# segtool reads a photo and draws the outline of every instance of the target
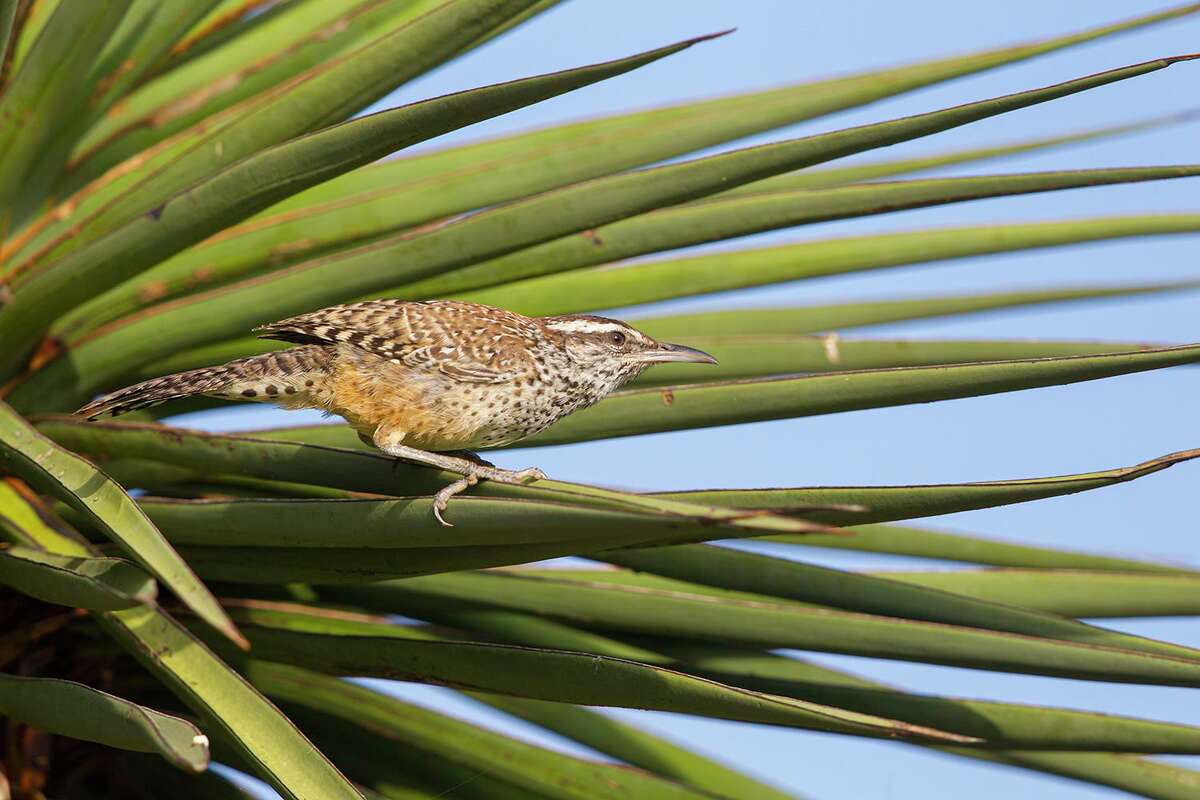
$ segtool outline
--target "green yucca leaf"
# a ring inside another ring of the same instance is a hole
[[[409,21],[437,5],[437,0],[415,3],[411,0],[361,1],[346,3],[288,3],[263,23],[137,88],[123,100],[120,108],[93,127],[79,145],[75,163],[65,189],[66,195],[133,155],[212,114],[288,80]]]
[[[139,605],[124,610],[94,613],[97,623],[175,695],[201,716],[210,732],[219,731],[264,780],[268,781],[286,800],[336,799],[361,800],[361,796],[290,722],[196,638],[156,605]],[[58,555],[85,559],[98,555],[88,544],[58,537],[44,537],[40,531],[32,529],[36,544]]]
[[[660,339],[689,343],[717,356],[722,363],[702,369],[673,364],[641,375],[632,385],[697,382],[792,372],[827,371],[833,367],[859,369],[1106,352],[1110,347],[1127,352],[1147,345],[1135,343],[1019,341],[957,341],[849,340],[824,336],[808,338],[803,334],[904,320],[923,319],[1053,303],[1139,296],[1145,294],[1196,290],[1200,282],[1180,282],[1118,286],[1082,286],[1073,288],[973,294],[766,309],[747,309],[645,318],[634,321],[638,328]],[[129,377],[138,381],[271,351],[287,346],[278,342],[246,337],[186,350],[143,367]],[[152,416],[178,414],[181,405],[150,408]],[[837,364],[830,363],[829,352],[837,353]],[[194,402],[221,403],[212,398]]]
[[[560,186],[679,155],[780,126],[1035,55],[1131,27],[1197,10],[1191,7],[1038,43],[759,92],[565,125],[378,165],[320,185],[278,205],[269,214],[163,266],[159,275],[208,274],[202,267],[218,264],[237,274],[268,267],[283,257],[294,259],[302,254]],[[1048,140],[1052,144],[1137,128],[1139,124]]]
[[[560,273],[632,257],[748,235],[774,229],[985,198],[1139,181],[1200,176],[1198,165],[1155,168],[1108,169],[918,180],[856,185],[819,190],[804,189],[721,198],[660,210],[546,243],[387,291],[392,295],[408,297],[462,296],[465,291],[490,286],[522,307],[527,284],[505,285],[539,276]],[[546,304],[554,304],[561,296],[553,284],[538,283],[532,290]],[[121,310],[133,308],[126,296]],[[485,293],[464,295],[474,298],[490,296]]]
[[[492,694],[470,693],[472,699],[542,728],[562,735],[588,747],[649,771],[716,794],[733,798],[752,797],[767,800],[787,800],[793,796],[638,728],[589,709],[567,704]]]
[[[42,2],[31,3],[28,8],[18,10],[22,12],[17,18],[19,26],[12,31],[12,63],[9,73],[9,78],[16,71],[27,56],[59,4],[62,0],[46,0]]]
[[[434,520],[429,497],[388,500],[328,500],[302,499],[186,500],[146,499],[142,508],[160,523],[194,569],[209,579],[248,583],[353,582],[514,564],[628,546],[649,546],[730,537],[731,531],[703,519],[613,511],[516,499],[464,498],[455,501],[448,516],[463,533],[447,543],[444,529]],[[266,531],[280,531],[280,536],[263,536]]]
[[[121,423],[86,423],[76,418],[47,418],[41,423],[51,436],[77,449],[106,460],[116,458],[155,459],[177,467],[189,467],[204,473],[235,473],[297,483],[330,484],[340,488],[388,495],[433,493],[454,479],[451,474],[403,463],[379,453],[307,446],[285,441],[258,440],[239,436],[224,436],[156,426]],[[545,480],[522,486],[487,483],[482,493],[498,497],[569,503],[625,512],[636,511],[689,518],[694,521],[768,531],[809,531],[815,527],[795,518],[781,518],[768,513],[752,514],[733,512],[724,507],[700,505],[579,484]],[[444,530],[431,541],[444,543]],[[670,518],[659,520],[665,525],[673,524]],[[465,541],[460,535],[454,541]]]
[[[21,545],[0,549],[0,585],[7,585],[25,594],[47,602],[99,611],[111,611],[154,602],[158,590],[153,579],[133,563],[118,558],[80,558],[60,555]]]
[[[639,263],[616,269],[602,267],[523,280],[516,283],[457,294],[461,299],[500,305],[531,315],[562,314],[625,306],[809,278],[983,255],[1132,237],[1200,232],[1200,214],[1168,214],[1092,218],[923,230],[845,237]]]
[[[42,151],[38,162],[19,188],[26,208],[35,208],[50,194],[61,173],[69,168],[68,160],[71,150],[93,123],[104,120],[114,103],[156,66],[175,40],[217,3],[213,0],[131,0],[127,10],[92,67],[88,82],[96,87],[85,103],[74,109],[56,134],[57,140],[53,158]]]
[[[59,5],[41,30],[37,41],[12,77],[0,99],[0,150],[5,156],[5,168],[0,175],[0,230],[7,238],[32,203],[42,200],[37,192],[25,194],[25,183],[42,159],[64,161],[71,141],[60,141],[60,132],[72,128],[71,121],[102,76],[92,72],[109,38],[130,6],[130,0],[94,0],[81,6],[71,3]]]
[[[796,188],[747,194],[734,192],[718,195],[715,199],[669,208],[554,241],[390,290],[395,295],[413,298],[444,295],[579,268],[643,254],[741,236],[784,227],[990,197],[1198,175],[1200,167],[1182,166],[1120,169],[1104,169],[940,179],[822,189]],[[84,304],[62,318],[52,330],[52,335],[68,339],[149,305],[266,270],[328,246],[324,232],[343,238],[358,226],[366,237],[372,226],[394,226],[394,214],[365,210],[359,203],[343,202],[317,214],[285,213],[277,226],[266,220],[253,220],[245,224],[245,235],[229,231],[182,253]],[[411,198],[401,193],[394,202],[411,209]]]
[[[208,739],[190,722],[140,705],[72,681],[0,674],[0,714],[50,733],[96,742],[122,749],[156,753],[180,768],[195,772],[203,771],[208,765]]]
[[[1200,357],[1200,345],[1151,349],[1133,353],[1075,356],[924,367],[911,367],[786,378],[775,378],[629,390],[616,393],[593,408],[582,410],[542,433],[522,441],[521,446],[537,446],[773,419],[779,419],[977,396],[1037,387],[1065,384],[1196,362]]]
[[[291,705],[331,715],[344,725],[346,730],[358,728],[357,744],[371,748],[378,759],[404,765],[409,771],[422,772],[420,761],[450,762],[545,797],[592,798],[616,793],[641,798],[709,798],[721,787],[701,785],[702,790],[689,790],[641,772],[579,759],[505,737],[362,687],[286,665],[252,660],[246,664],[247,675],[263,692]]]
[[[153,607],[139,607],[98,617],[101,627],[188,705],[201,714],[208,725],[233,743],[254,769],[287,800],[306,800],[310,798],[361,798],[360,794],[300,732],[247,683],[169,616]]]
[[[1000,569],[947,572],[894,572],[878,573],[880,577],[980,598],[999,603],[1019,604],[1025,607],[1065,616],[1078,617],[1200,616],[1200,576],[1070,570]]]
[[[330,615],[291,604],[255,603],[236,608],[236,617],[250,634],[256,657],[334,674],[396,678],[452,685],[459,688],[589,705],[631,707],[683,712],[721,718],[858,735],[909,738],[927,741],[972,740],[885,719],[726,687],[721,684],[645,664],[597,655],[483,643],[435,640],[410,628],[388,624],[377,619]]]
[[[53,496],[65,503],[124,550],[128,555],[168,587],[195,613],[234,642],[244,645],[244,640],[212,595],[122,488],[83,458],[57,446],[18,416],[6,404],[0,403],[0,461],[7,471],[20,477],[36,489]]]
[[[218,4],[179,39],[155,72],[155,76],[173,69],[234,38],[246,35],[288,9],[292,4],[291,0],[219,0]]]
[[[97,239],[237,161],[293,137],[340,122],[412,78],[477,44],[483,34],[536,4],[538,0],[447,0],[412,24],[379,37],[363,47],[315,67],[283,85],[246,100],[178,134],[98,180],[31,225],[18,242],[36,251],[32,260],[43,266]]]
[[[745,600],[732,596],[670,591],[500,573],[455,573],[365,585],[337,587],[329,596],[354,602],[373,595],[387,597],[389,611],[419,618],[437,618],[436,608],[454,604],[487,605],[546,616],[570,624],[611,631],[709,641],[715,637],[730,644],[770,649],[789,648],[1090,680],[1190,686],[1200,685],[1200,659],[1114,646],[1031,636],[964,626],[847,612],[785,601]]]
[[[914,586],[905,586],[886,575],[868,575],[712,546],[695,545],[679,547],[623,550],[596,556],[598,560],[698,585],[751,593],[771,602],[781,598],[852,611],[1014,633],[1193,658],[1200,657],[1200,651],[1107,630],[1057,616],[1060,612],[1041,613],[1025,608],[1011,591],[1000,598],[968,591],[958,592],[952,587],[972,585],[970,581],[938,583],[936,577],[928,584],[913,579]]]
[[[1194,570],[1146,561],[1024,545],[987,538],[899,525],[876,524],[850,527],[851,536],[814,534],[796,539],[794,543],[824,548],[856,550],[995,566],[1037,569],[1094,570],[1147,573],[1188,573]]]
[[[565,235],[797,168],[922,136],[1158,70],[1189,57],[1156,60],[1042,88],[906,118],[594,180],[491,210],[422,235],[398,238],[286,269],[213,295],[201,295],[98,336],[42,370],[17,391],[36,392],[47,406],[67,400],[67,393],[80,397],[110,381],[133,364],[162,357],[183,347],[224,339],[257,323],[454,268]],[[0,330],[24,332],[11,309],[0,317]],[[220,304],[221,313],[213,313],[213,304]]]
[[[805,510],[808,518],[846,525],[852,525],[939,515],[1066,495],[1113,485],[1147,476],[1177,464],[1200,457],[1200,449],[1170,454],[1132,466],[1102,471],[1061,476],[958,484],[863,487],[829,487],[778,489],[725,489],[661,493],[654,496],[742,508],[769,508],[782,510],[794,505]],[[854,512],[823,510],[822,506],[834,508],[848,504],[866,509]],[[782,541],[804,542],[784,535],[775,538]]]
[[[1148,759],[1131,756],[1105,753],[1039,753],[1027,751],[991,752],[979,749],[940,748],[945,752],[1106,786],[1159,800],[1190,800],[1200,779],[1200,772]]]
[[[7,64],[14,31],[14,25],[16,18],[19,4],[18,0],[0,0],[0,64]],[[0,76],[1,81],[4,76]]]
[[[715,198],[726,198],[799,189],[824,189],[922,172],[954,165],[990,161],[1023,154],[1151,130],[1164,126],[1197,121],[1199,111],[1189,111],[1109,126],[1097,127],[1057,136],[1036,138],[985,147],[960,149],[907,158],[880,160],[799,171],[766,179],[718,194]]]
[[[14,338],[6,360],[0,364],[17,365],[23,349],[35,343],[38,333],[57,315],[149,265],[303,187],[365,164],[387,153],[481,119],[488,118],[632,70],[690,46],[699,40],[690,40],[630,58],[506,83],[409,105],[328,128],[266,149],[225,169],[177,195],[93,245],[79,250],[13,286],[14,300],[0,311],[0,327]]]
[[[720,363],[706,371],[695,365],[675,364],[645,373],[629,385],[635,387],[706,383],[787,374],[940,365],[1073,356],[1155,349],[1153,345],[1123,342],[1004,340],[938,340],[934,341],[842,339],[838,336],[699,336],[680,336],[673,341],[703,350],[717,358]]]
[[[985,738],[1002,737],[1040,747],[1060,747],[1063,730],[1084,731],[1092,741],[1104,741],[1104,749],[1153,749],[1146,738],[1147,721],[1059,709],[905,693],[854,675],[780,656],[717,645],[656,638],[616,639],[530,615],[489,609],[441,608],[433,615],[449,623],[521,644],[546,647],[563,647],[670,666],[699,674],[710,674],[734,685],[771,685],[774,690],[792,694],[812,694],[854,687],[868,691],[840,694],[849,702],[882,706],[894,701],[899,712],[929,720],[936,718],[950,729],[979,730]],[[954,748],[932,745],[956,756],[994,760],[1011,755],[1029,768],[1107,785],[1136,786],[1160,786],[1177,779],[1183,786],[1196,773],[1180,769],[1140,784],[1134,779],[1140,766],[1151,769],[1155,763],[1112,753],[1096,754]],[[1165,725],[1152,733],[1180,744],[1193,740],[1194,732],[1185,726]],[[387,604],[387,596],[359,596],[362,601]],[[990,724],[993,717],[1003,724]]]
[[[973,733],[1001,747],[1037,750],[1094,750],[1124,752],[1193,752],[1200,743],[1200,728],[1075,710],[908,693],[857,676],[787,657],[717,645],[697,644],[659,639],[645,642],[673,658],[676,667],[786,696],[825,699],[820,702],[843,702],[856,709],[887,708],[907,719],[948,726],[951,730]]]
[[[921,297],[780,308],[756,308],[684,314],[636,319],[635,324],[650,335],[667,340],[680,336],[797,335],[866,326],[899,321],[915,320],[1074,301],[1136,297],[1148,294],[1200,290],[1200,280],[1144,284],[1075,286],[1059,288]],[[176,356],[181,366],[153,371],[153,376],[218,362],[235,356],[229,343],[211,346],[218,357],[206,361],[203,353],[192,351]],[[158,362],[165,365],[177,362]]]

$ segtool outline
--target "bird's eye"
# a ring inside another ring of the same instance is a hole
[[[617,346],[622,346],[626,341],[626,335],[619,331],[614,331],[609,336],[611,343]]]

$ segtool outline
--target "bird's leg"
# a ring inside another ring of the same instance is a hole
[[[434,515],[442,525],[453,527],[442,516],[451,497],[461,493],[481,480],[487,480],[514,485],[545,479],[545,474],[538,468],[529,468],[518,470],[508,470],[496,467],[471,454],[467,457],[445,453],[435,453],[389,442],[379,448],[391,456],[411,462],[434,467],[464,476],[445,487],[434,496]]]

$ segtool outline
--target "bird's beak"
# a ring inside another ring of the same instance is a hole
[[[684,362],[695,363],[718,364],[717,359],[711,355],[700,350],[682,345],[667,343],[658,343],[656,348],[639,353],[639,360],[651,363]]]

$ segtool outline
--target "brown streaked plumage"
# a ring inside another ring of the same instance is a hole
[[[391,455],[464,475],[436,495],[434,511],[440,521],[449,497],[484,479],[516,484],[545,477],[539,470],[505,471],[471,458],[447,455],[443,452],[508,445],[537,433],[573,411],[590,406],[655,363],[671,361],[716,362],[711,356],[690,348],[661,343],[620,321],[588,315],[531,318],[496,307],[457,301],[373,300],[323,309],[256,328],[261,337],[296,343],[298,347],[143,382],[95,400],[76,413],[90,418],[121,413],[194,394],[276,403],[287,408],[318,408],[344,417],[366,441]]]

